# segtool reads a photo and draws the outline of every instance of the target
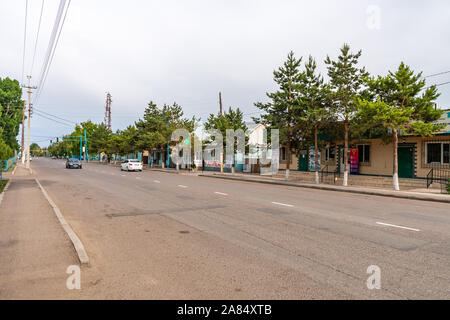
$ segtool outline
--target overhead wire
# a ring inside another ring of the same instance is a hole
[[[42,84],[46,73],[49,67],[49,64],[52,53],[56,48],[55,46],[55,42],[58,32],[62,16],[64,11],[66,0],[60,0],[59,6],[53,27],[49,42],[45,56],[44,61],[42,65],[37,88],[37,91],[33,101],[34,103],[37,102],[39,96],[42,89]]]
[[[38,90],[38,95],[39,97],[41,93],[45,84],[51,65],[56,51],[57,46],[59,42],[60,37],[66,18],[67,14],[71,1],[72,0],[68,0],[68,2],[64,15],[56,40],[55,46],[51,55],[50,61],[47,69],[42,83],[39,90],[39,87]]]
[[[63,118],[47,112],[45,112],[39,109],[35,108],[33,108],[34,111],[53,117],[57,118],[57,119],[65,121],[73,124],[77,124],[76,122],[69,120]]]
[[[34,74],[33,73],[34,66],[37,49],[37,46],[39,38],[41,24],[43,12],[45,0],[42,0],[42,3],[40,13],[36,38],[34,49],[33,57],[31,66],[30,75]]]
[[[25,17],[24,36],[23,49],[22,70],[21,81],[23,84],[24,79],[25,67],[26,46],[27,30],[27,25],[28,7],[28,0],[26,0],[25,11]]]

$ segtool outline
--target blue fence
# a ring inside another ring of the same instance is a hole
[[[2,173],[5,172],[9,171],[17,162],[18,161],[18,157],[16,156],[7,160],[0,160],[0,179],[2,179]]]

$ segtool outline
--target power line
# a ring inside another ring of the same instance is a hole
[[[60,0],[60,2],[50,38],[45,57],[41,70],[38,85],[38,91],[33,102],[37,102],[39,96],[42,91],[42,86],[45,76],[50,65],[49,64],[52,53],[56,48],[55,44],[55,40],[57,36],[60,24],[61,18],[63,14],[65,6],[66,0]]]
[[[27,29],[27,24],[28,6],[28,0],[26,0],[25,13],[25,18],[24,35],[23,52],[22,71],[22,75],[21,82],[23,83],[24,78],[25,64],[26,43]]]
[[[44,118],[57,123],[67,126],[72,127],[72,125],[65,123],[59,121],[48,117],[43,115],[44,114],[36,113],[37,116]]]
[[[65,119],[54,115],[43,111],[39,109],[35,108],[34,109],[35,111],[46,115],[51,116],[56,118],[73,124],[77,124],[77,123],[70,120]]]
[[[32,75],[34,67],[36,53],[40,30],[42,17],[43,13],[44,4],[45,0],[42,0],[41,11],[40,10],[40,15],[37,32],[35,44],[33,56],[31,68],[30,75]]]
[[[445,74],[450,73],[450,71],[445,71],[443,72],[442,72],[434,74],[433,74],[423,77],[426,78],[442,75]]]
[[[428,86],[422,89],[427,89],[432,87],[434,86],[436,87],[448,84],[450,84],[450,81],[442,83],[440,83],[429,86]]]
[[[48,74],[49,71],[55,54],[57,46],[59,42],[60,37],[66,18],[67,14],[71,1],[72,0],[69,0],[66,9],[61,26],[58,33],[55,45],[53,51],[51,55],[50,61],[42,83],[39,90],[38,95],[40,95],[42,91],[46,81]]]

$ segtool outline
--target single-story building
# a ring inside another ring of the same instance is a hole
[[[437,123],[445,125],[444,129],[436,133],[431,137],[409,136],[400,136],[398,143],[398,154],[399,178],[426,178],[432,168],[445,169],[450,169],[450,110],[445,110],[444,115]],[[372,175],[383,176],[391,176],[393,171],[393,143],[386,144],[379,138],[369,139],[355,140],[349,142],[349,158],[348,156],[350,174]],[[320,166],[328,171],[344,170],[343,154],[344,150],[344,140],[326,141],[326,147],[320,151]],[[304,150],[299,153],[299,159],[294,154],[292,157],[292,163],[298,162],[298,171],[314,171],[314,159],[311,159],[314,154],[314,147],[309,150]],[[280,151],[280,167],[285,166],[283,162],[285,150],[283,146]]]

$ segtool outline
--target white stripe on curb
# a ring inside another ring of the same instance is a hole
[[[17,163],[12,173],[12,175],[15,175],[15,172],[17,168],[18,164]]]
[[[396,225],[379,222],[376,222],[376,224],[386,226],[399,228],[418,232],[421,230],[418,229],[407,227]]]
[[[78,255],[81,265],[89,265],[89,258],[81,241],[72,229],[63,216],[59,209],[53,201],[49,196],[38,180],[39,179],[35,179],[41,190],[46,198],[53,209],[64,230],[65,230],[73,244],[74,247]]]
[[[11,182],[11,180],[9,180],[5,187],[3,191],[0,195],[0,205],[1,205],[3,198],[3,197],[5,193],[8,189]]]

